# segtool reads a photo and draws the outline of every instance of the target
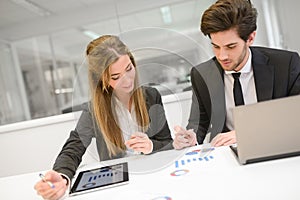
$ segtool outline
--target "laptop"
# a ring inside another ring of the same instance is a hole
[[[300,114],[300,95],[295,96],[286,97],[244,106],[239,106],[233,109],[234,124],[237,140],[237,146],[231,146],[231,148],[236,154],[240,164],[245,164],[281,158],[300,155],[300,122],[299,118]]]

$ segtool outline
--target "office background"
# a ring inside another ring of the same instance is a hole
[[[84,53],[87,44],[93,38],[103,34],[118,34],[134,53],[140,70],[140,76],[142,84],[157,87],[163,95],[182,92],[189,89],[189,71],[191,67],[210,58],[212,55],[209,39],[204,37],[199,30],[200,18],[203,12],[215,0],[162,0],[158,1],[134,0],[51,0],[0,0],[0,125],[55,115],[70,111],[70,108],[75,107],[88,99],[88,86]],[[296,0],[251,0],[259,12],[258,21],[258,31],[255,45],[259,45],[287,49],[300,52],[300,40],[296,23],[300,2]]]

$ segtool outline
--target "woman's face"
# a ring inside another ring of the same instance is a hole
[[[110,66],[109,70],[110,74],[110,78],[109,83],[116,93],[117,94],[130,94],[133,90],[134,89],[135,75],[136,74],[134,65],[132,63],[128,55],[123,55],[114,63]]]

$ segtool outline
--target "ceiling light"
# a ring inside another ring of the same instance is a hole
[[[160,9],[163,20],[165,24],[171,24],[172,22],[172,18],[170,8],[169,6],[163,6],[165,7],[161,7]]]
[[[92,31],[88,30],[83,30],[83,34],[93,39],[95,39],[99,37],[100,37],[100,35]]]

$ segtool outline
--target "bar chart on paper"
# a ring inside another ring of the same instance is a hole
[[[175,163],[175,168],[184,167],[189,164],[197,162],[202,163],[200,162],[206,163],[204,162],[208,162],[214,159],[214,157],[211,152],[215,149],[213,148],[208,148],[204,149],[197,149],[186,153],[180,160],[176,160]]]

